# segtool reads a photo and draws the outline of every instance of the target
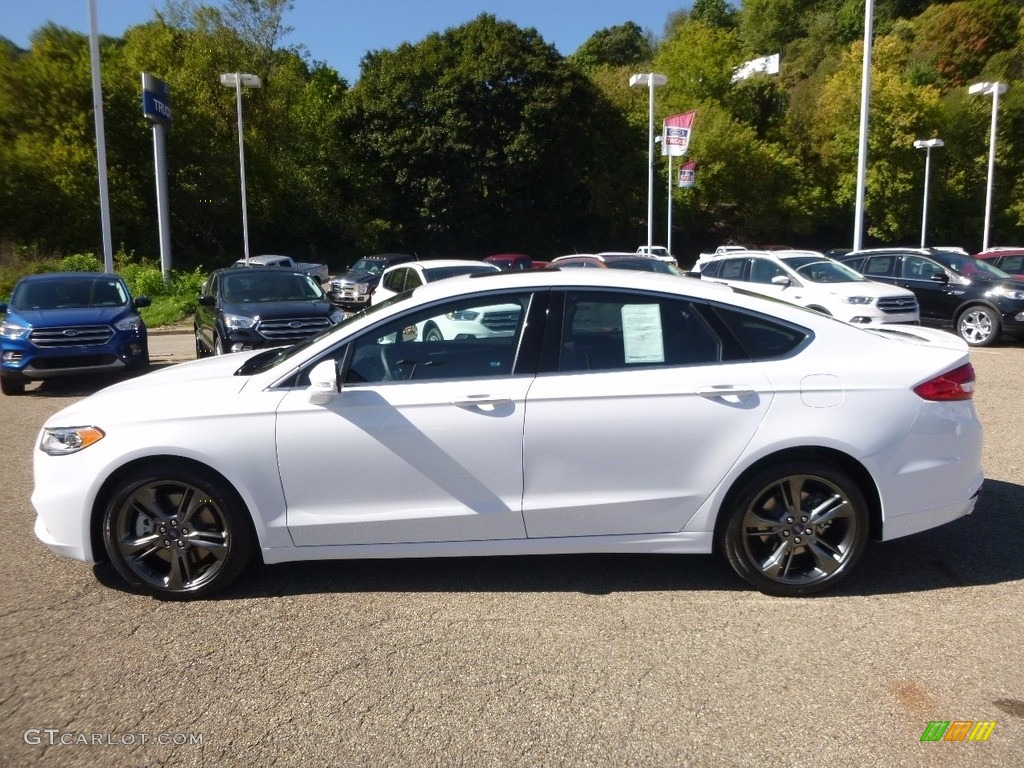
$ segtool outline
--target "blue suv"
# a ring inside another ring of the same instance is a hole
[[[15,285],[9,305],[0,302],[0,314],[7,313],[0,324],[0,386],[4,395],[22,395],[27,381],[88,373],[96,373],[145,368],[149,363],[147,328],[136,310],[151,304],[147,297],[132,298],[123,280],[112,274],[86,273],[51,273],[24,277]]]

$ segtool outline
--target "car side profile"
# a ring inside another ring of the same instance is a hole
[[[855,325],[872,325],[918,323],[920,319],[918,303],[913,293],[906,289],[871,281],[848,267],[815,251],[782,250],[769,252],[749,251],[713,257],[700,266],[701,279],[723,283],[816,310]]]
[[[870,539],[892,540],[949,522],[972,512],[982,484],[982,432],[972,400],[974,377],[966,343],[951,334],[918,326],[859,328],[801,308],[697,280],[626,270],[570,269],[454,278],[432,282],[376,305],[303,344],[183,363],[105,389],[47,418],[34,449],[35,534],[51,550],[87,562],[108,561],[133,588],[167,600],[207,596],[235,580],[254,559],[268,564],[302,560],[578,553],[719,553],[748,584],[771,595],[798,596],[831,589],[849,575]],[[506,306],[501,334],[426,339],[417,329],[487,309]],[[342,494],[330,478],[353,478]]]
[[[395,265],[384,270],[377,286],[372,295],[372,302],[378,303],[408,290],[412,290],[429,282],[464,275],[501,272],[500,268],[493,264],[481,261],[458,259],[436,259],[413,262],[406,264]]]
[[[986,262],[955,251],[905,248],[879,248],[852,252],[842,258],[843,262],[871,279],[910,290],[917,296],[922,322],[951,329],[972,346],[980,347],[994,344],[1004,332],[1019,338],[1024,332],[1024,282],[1012,279],[1008,274]]]
[[[0,330],[0,387],[4,395],[21,395],[30,381],[79,375],[145,369],[149,364],[148,332],[138,310],[151,304],[148,297],[133,298],[122,278],[113,274],[84,272],[80,273],[53,273],[27,276],[19,280],[13,289],[9,306],[0,302],[0,315],[4,315]]]

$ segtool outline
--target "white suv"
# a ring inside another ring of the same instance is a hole
[[[899,323],[918,324],[921,320],[916,296],[908,290],[872,281],[850,268],[817,252],[792,250],[767,252],[748,250],[714,257],[699,266],[702,279],[726,284],[816,310],[855,325],[875,325]]]

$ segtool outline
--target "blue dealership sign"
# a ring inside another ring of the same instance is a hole
[[[143,99],[143,114],[145,118],[155,123],[166,125],[172,121],[171,103],[169,86],[161,80],[147,73],[142,73]]]

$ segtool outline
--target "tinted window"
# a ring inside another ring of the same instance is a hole
[[[598,371],[619,370],[645,366],[703,364],[721,361],[721,343],[691,303],[684,300],[637,294],[590,292],[580,292],[567,295],[565,304],[558,371]]]
[[[895,276],[895,271],[896,255],[877,255],[866,258],[862,269],[858,269],[861,273],[867,276]],[[853,264],[854,269],[857,269],[857,265]]]
[[[1020,274],[1024,269],[1024,256],[1007,256],[999,259],[997,264],[1003,271],[1016,274]]]
[[[721,261],[717,261],[713,260],[703,266],[700,271],[701,274],[711,277],[718,277],[721,267]]]
[[[903,258],[902,272],[902,276],[909,279],[922,280],[930,280],[935,276],[944,274],[942,267],[929,259],[916,255],[908,255]]]
[[[396,269],[384,275],[382,283],[382,287],[388,291],[396,293],[402,293],[406,270],[404,269]]]
[[[778,322],[770,318],[718,306],[714,311],[737,339],[750,359],[767,359],[785,356],[797,348],[809,335],[804,331]]]
[[[742,259],[730,259],[722,260],[722,264],[718,276],[719,278],[725,280],[743,280],[744,267],[748,259]]]
[[[410,313],[368,331],[355,341],[345,379],[350,384],[437,379],[492,377],[511,374],[529,302],[529,294],[515,293],[461,298]]]
[[[785,271],[779,266],[772,262],[765,259],[758,259],[756,258],[751,260],[750,281],[755,283],[770,284],[773,278],[779,276],[786,276]]]

